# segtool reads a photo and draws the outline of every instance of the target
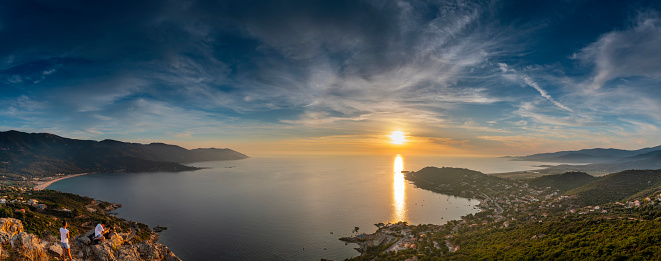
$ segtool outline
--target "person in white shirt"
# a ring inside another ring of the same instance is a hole
[[[62,251],[62,255],[61,256],[63,261],[65,260],[65,254],[68,254],[69,259],[73,261],[73,259],[71,255],[69,241],[69,230],[67,229],[68,225],[66,221],[63,221],[63,225],[64,226],[59,229],[61,240]]]
[[[107,228],[105,223],[102,222],[98,224],[97,225],[95,228],[95,233],[94,231],[95,237],[94,239],[100,241],[105,240],[105,234],[109,232],[109,228],[108,227]]]

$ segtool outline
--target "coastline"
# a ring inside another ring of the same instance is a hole
[[[73,174],[64,176],[49,180],[45,181],[37,181],[33,189],[36,190],[42,190],[46,188],[52,184],[58,181],[74,177],[90,174],[91,173],[81,173],[77,174]]]

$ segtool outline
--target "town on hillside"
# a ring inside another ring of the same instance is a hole
[[[568,251],[561,253],[556,250],[573,249],[589,256],[615,256],[619,255],[649,257],[661,254],[660,239],[638,242],[634,245],[630,244],[631,237],[640,239],[654,232],[659,233],[661,222],[661,192],[652,189],[621,201],[587,205],[585,200],[578,199],[585,194],[573,194],[576,190],[567,191],[550,186],[533,185],[535,180],[511,180],[488,176],[465,169],[435,168],[407,173],[406,178],[420,188],[440,193],[478,199],[480,211],[446,223],[437,225],[431,224],[410,225],[404,222],[392,224],[374,224],[379,229],[374,233],[341,238],[345,242],[358,244],[361,255],[351,260],[427,260],[480,259],[503,258],[509,255],[512,259],[575,258],[581,254]],[[642,227],[651,227],[644,236],[636,232],[621,234],[628,230],[637,231]],[[608,249],[603,249],[601,239],[611,242]],[[585,234],[592,234],[595,238],[585,238]],[[572,238],[571,245],[565,242]],[[655,174],[661,177],[661,170]],[[574,176],[583,174],[570,174]]]

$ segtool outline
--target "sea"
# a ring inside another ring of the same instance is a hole
[[[337,260],[358,256],[357,245],[344,243],[338,238],[376,232],[376,223],[394,223],[402,221],[412,224],[441,224],[478,211],[477,200],[440,194],[417,188],[404,179],[402,172],[419,170],[427,166],[468,168],[486,173],[496,173],[537,169],[539,165],[548,163],[516,161],[493,157],[445,157],[394,155],[378,156],[274,156],[266,155],[241,160],[204,162],[188,164],[205,169],[184,172],[126,173],[96,173],[67,179],[51,184],[48,189],[77,194],[124,205],[113,212],[119,217],[147,224],[151,227],[164,225],[168,229],[160,233],[159,243],[165,244],[182,260],[317,260],[323,258]]]

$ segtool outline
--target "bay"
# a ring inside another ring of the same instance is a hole
[[[411,224],[441,224],[476,211],[477,200],[439,194],[416,188],[403,179],[400,170],[418,170],[427,166],[445,166],[466,168],[491,173],[535,169],[535,162],[510,161],[499,158],[407,156],[307,156],[303,157],[263,156],[235,161],[199,162],[190,165],[206,168],[201,170],[175,173],[98,173],[66,179],[52,184],[49,189],[77,194],[124,205],[115,212],[121,217],[155,226],[166,226],[170,229],[161,233],[159,242],[166,245],[183,260],[318,260],[322,258],[338,260],[359,255],[352,244],[347,245],[337,238],[354,235],[354,226],[359,228],[358,233],[371,233],[376,230],[375,223],[405,221]]]

